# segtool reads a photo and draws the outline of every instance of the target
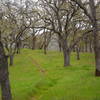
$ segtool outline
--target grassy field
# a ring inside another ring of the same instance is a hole
[[[82,60],[78,61],[76,59],[75,53],[72,54],[71,59],[71,66],[66,68],[63,67],[63,58],[62,53],[56,52],[50,52],[46,55],[43,54],[43,51],[36,50],[34,51],[25,49],[23,50],[22,50],[20,55],[18,55],[15,57],[14,66],[10,67],[10,75],[12,92],[13,96],[13,100],[100,100],[100,78],[94,76],[94,70],[95,72],[94,63],[94,56],[91,54],[81,54],[81,59]]]

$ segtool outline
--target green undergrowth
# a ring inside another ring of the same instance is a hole
[[[89,53],[82,53],[80,54],[81,60],[77,61],[76,58],[76,54],[74,53],[72,53],[71,58],[71,66],[67,67],[63,67],[63,57],[62,53],[57,52],[53,51],[50,51],[46,54],[48,55],[44,55],[43,51],[39,50],[34,50],[23,49],[22,51],[21,49],[21,54],[15,56],[14,63],[14,65],[10,67],[10,76],[12,92],[13,96],[13,100],[100,100],[100,78],[94,76],[95,69],[94,64],[94,55]]]

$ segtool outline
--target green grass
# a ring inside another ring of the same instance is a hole
[[[13,100],[100,100],[100,78],[94,76],[95,67],[94,66],[94,56],[91,54],[87,53],[81,54],[81,59],[82,60],[78,61],[76,59],[75,53],[72,54],[71,59],[71,66],[70,66],[66,68],[63,67],[63,58],[62,53],[56,52],[50,52],[46,55],[43,54],[43,51],[37,50],[33,51],[31,50],[23,49],[20,55],[16,55],[14,63],[14,66],[10,67],[10,75],[12,92],[13,96]]]

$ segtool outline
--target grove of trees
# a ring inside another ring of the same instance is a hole
[[[98,0],[36,0],[38,1],[30,0],[0,0],[0,85],[2,92],[2,100],[12,100],[12,96],[11,91],[9,77],[9,70],[8,72],[9,65],[13,66],[14,62],[14,58],[15,54],[20,54],[20,52],[21,48],[25,48],[26,47],[33,50],[36,49],[43,49],[45,54],[47,54],[48,46],[52,39],[52,37],[57,37],[57,41],[59,45],[59,50],[64,53],[63,54],[64,62],[64,67],[69,67],[71,64],[70,60],[71,52],[76,52],[78,61],[80,58],[80,52],[90,52],[95,54],[95,76],[100,76],[100,1]],[[8,58],[9,60],[11,62],[8,62]]]

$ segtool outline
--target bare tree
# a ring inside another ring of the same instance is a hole
[[[94,39],[94,49],[95,55],[96,69],[96,73],[95,71],[96,76],[100,76],[100,33],[99,26],[100,22],[99,24],[99,19],[97,15],[98,15],[97,12],[97,8],[99,7],[100,3],[98,0],[97,1],[95,0],[90,0],[87,2],[88,1],[83,2],[80,0],[70,0],[76,3],[84,12],[85,15],[87,16],[91,23],[93,31]],[[90,8],[90,12],[89,10]]]
[[[79,20],[78,22],[76,21],[77,17],[75,16],[81,15],[81,11],[79,14],[79,8],[75,3],[68,1],[60,0],[62,1],[56,0],[51,0],[53,1],[45,0],[40,0],[40,6],[42,9],[42,14],[39,14],[41,19],[43,20],[43,25],[39,27],[43,28],[47,28],[45,29],[52,31],[56,34],[57,34],[59,38],[59,42],[61,43],[62,51],[63,49],[64,61],[64,66],[69,66],[70,64],[70,54],[72,50],[72,48],[76,45],[77,41],[76,40],[80,37],[81,33],[80,35],[77,34],[81,31],[78,30],[80,26],[78,28]],[[73,23],[75,23],[74,27],[73,28]],[[76,28],[76,31],[73,30]],[[74,38],[74,39],[72,38],[73,36]]]
[[[1,20],[2,26],[0,26],[2,30],[2,38],[4,46],[8,53],[8,55],[10,59],[10,65],[13,65],[13,59],[16,52],[17,54],[20,53],[20,49],[21,47],[22,41],[24,38],[24,37],[28,36],[27,37],[31,36],[30,31],[30,26],[34,24],[31,22],[35,21],[33,19],[35,10],[34,12],[33,9],[34,8],[29,8],[29,5],[26,5],[31,2],[26,3],[26,1],[24,6],[22,6],[22,5],[11,2],[5,2],[3,5],[4,12],[2,22]]]
[[[8,60],[7,62],[8,59],[5,53],[3,44],[1,38],[2,38],[1,33],[1,28],[0,30],[0,84],[2,96],[2,100],[12,100],[12,97],[10,85],[9,78],[8,65]],[[2,12],[0,12],[0,22],[2,19]]]

